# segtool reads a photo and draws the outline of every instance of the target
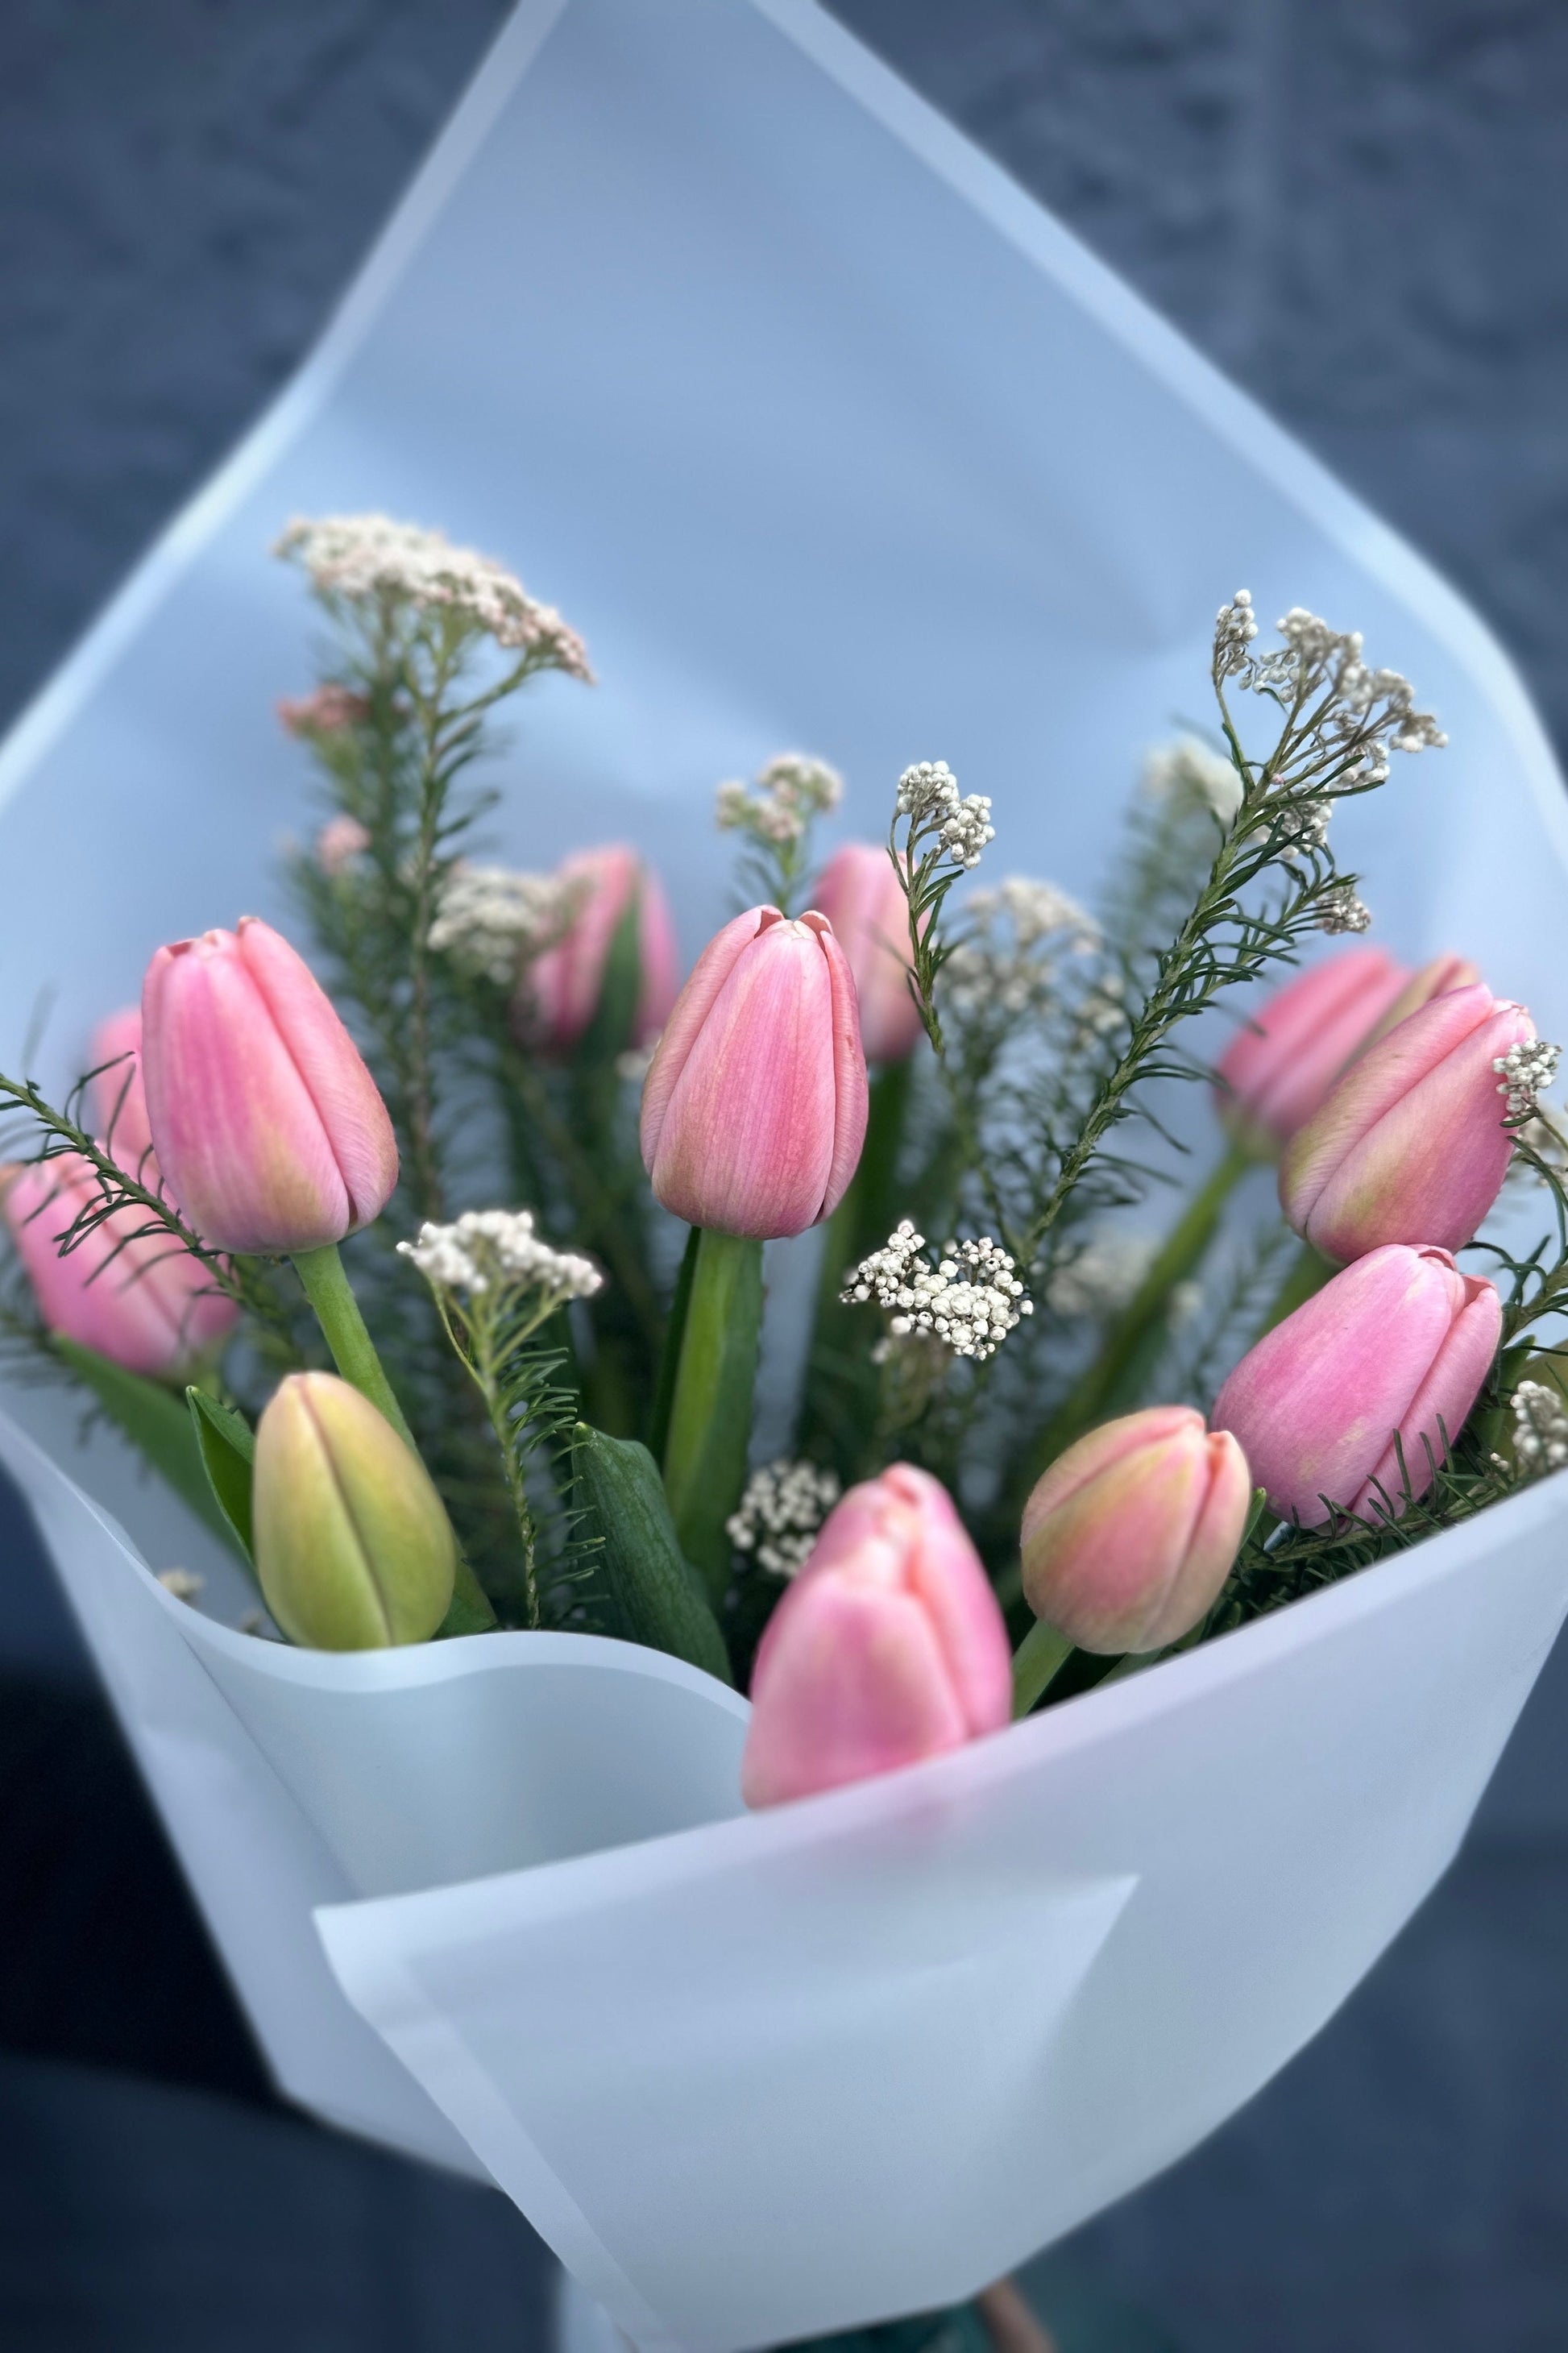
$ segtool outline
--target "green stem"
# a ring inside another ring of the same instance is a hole
[[[1341,1271],[1308,1243],[1303,1243],[1256,1335],[1260,1339],[1313,1296]]]
[[[1189,1276],[1209,1249],[1226,1203],[1237,1183],[1254,1163],[1243,1150],[1232,1146],[1188,1203],[1128,1304],[1115,1319],[1093,1363],[1045,1429],[1030,1460],[1031,1482],[1079,1436],[1109,1414],[1131,1403],[1166,1335],[1169,1299],[1177,1283]]]
[[[896,1219],[898,1164],[910,1092],[910,1057],[880,1069],[870,1082],[868,1126],[860,1162],[851,1185],[826,1226],[819,1268],[812,1341],[798,1418],[797,1444],[804,1452],[826,1451],[842,1473],[857,1461],[877,1418],[880,1382],[864,1341],[865,1313],[845,1308],[840,1296],[846,1272],[887,1240]],[[862,1335],[862,1345],[856,1347],[857,1328]]]
[[[731,1548],[724,1525],[736,1507],[744,1483],[763,1307],[762,1242],[703,1229],[694,1261],[663,1462],[664,1482],[682,1551],[702,1575],[716,1609],[723,1604]]]
[[[1076,1648],[1069,1638],[1038,1619],[1025,1637],[1014,1656],[1014,1720],[1026,1716]]]
[[[292,1262],[316,1315],[340,1375],[374,1405],[416,1455],[419,1449],[384,1372],[334,1243],[313,1250],[295,1253]],[[440,1631],[451,1633],[483,1630],[497,1624],[496,1615],[470,1567],[459,1551],[451,1608]]]

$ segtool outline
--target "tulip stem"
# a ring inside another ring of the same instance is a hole
[[[1309,1243],[1303,1243],[1260,1325],[1256,1337],[1263,1337],[1313,1296],[1340,1271]]]
[[[1095,1359],[1043,1431],[1030,1463],[1030,1479],[1037,1478],[1069,1444],[1101,1419],[1136,1401],[1137,1391],[1167,1335],[1170,1295],[1203,1259],[1213,1239],[1224,1207],[1237,1183],[1255,1163],[1244,1151],[1232,1146],[1190,1199],[1131,1299],[1112,1323]]]
[[[341,1377],[375,1406],[416,1456],[419,1450],[379,1357],[334,1243],[295,1255],[292,1261]],[[496,1616],[473,1571],[458,1551],[452,1608],[441,1631],[453,1632],[485,1631],[497,1624]]]
[[[1018,1647],[1013,1661],[1014,1719],[1018,1721],[1028,1715],[1076,1648],[1070,1638],[1041,1620],[1037,1620]]]
[[[762,1242],[703,1229],[693,1261],[663,1461],[664,1483],[682,1551],[702,1576],[716,1610],[721,1607],[727,1588],[731,1549],[724,1524],[736,1509],[745,1480],[763,1307]]]

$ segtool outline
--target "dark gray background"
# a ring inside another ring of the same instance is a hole
[[[1567,8],[1558,0],[839,0],[839,13],[1443,565],[1514,648],[1561,741],[1568,728],[1562,630],[1568,571]],[[158,2346],[161,2353],[521,2347],[539,2335],[541,2267],[528,2230],[500,2204],[305,2126],[273,2105],[19,1516],[0,1495],[6,1607],[0,1630],[0,2349]],[[505,12],[489,0],[9,0],[0,17],[0,713],[26,697],[165,518],[297,362]],[[1561,2353],[1568,2330],[1568,1748],[1562,1663],[1535,1704],[1459,1866],[1382,1968],[1317,2044],[1205,2151],[1085,2234],[1072,2260],[1160,2313],[1187,2353]]]

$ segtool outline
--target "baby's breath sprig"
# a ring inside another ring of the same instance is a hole
[[[744,846],[740,865],[740,879],[745,901],[776,904],[787,915],[796,913],[795,901],[812,867],[811,831],[816,818],[838,807],[845,789],[838,772],[820,758],[795,752],[777,754],[760,770],[751,786],[729,780],[717,787],[714,819],[720,830],[738,833]]]
[[[751,1472],[736,1511],[726,1523],[726,1531],[735,1550],[774,1577],[792,1579],[806,1563],[825,1518],[840,1497],[840,1482],[836,1473],[807,1460],[778,1459]]]
[[[1004,1339],[1034,1307],[1011,1256],[989,1237],[952,1242],[933,1260],[926,1254],[925,1239],[908,1219],[901,1220],[885,1245],[851,1271],[840,1297],[844,1304],[875,1303],[890,1312],[889,1333],[896,1339],[918,1333],[930,1335],[955,1356],[983,1361],[994,1355]]]
[[[910,765],[900,777],[889,840],[889,854],[908,906],[911,990],[929,1039],[939,1054],[942,1051],[942,1034],[936,999],[936,982],[956,944],[942,937],[939,920],[948,893],[963,872],[973,871],[996,831],[990,821],[991,799],[982,795],[961,796],[956,779],[943,760]]]

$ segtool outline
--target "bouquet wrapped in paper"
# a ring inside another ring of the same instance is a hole
[[[317,354],[21,723],[0,761],[0,829],[17,891],[1,945],[8,1409],[0,1434],[279,2084],[323,2118],[500,2185],[635,2342],[726,2353],[954,2306],[1194,2145],[1318,2030],[1447,1865],[1568,1607],[1554,1471],[1568,1456],[1558,1345],[1568,1240],[1553,1079],[1568,858],[1559,779],[1508,663],[1454,596],[994,172],[811,8],[574,3],[520,10]]]

